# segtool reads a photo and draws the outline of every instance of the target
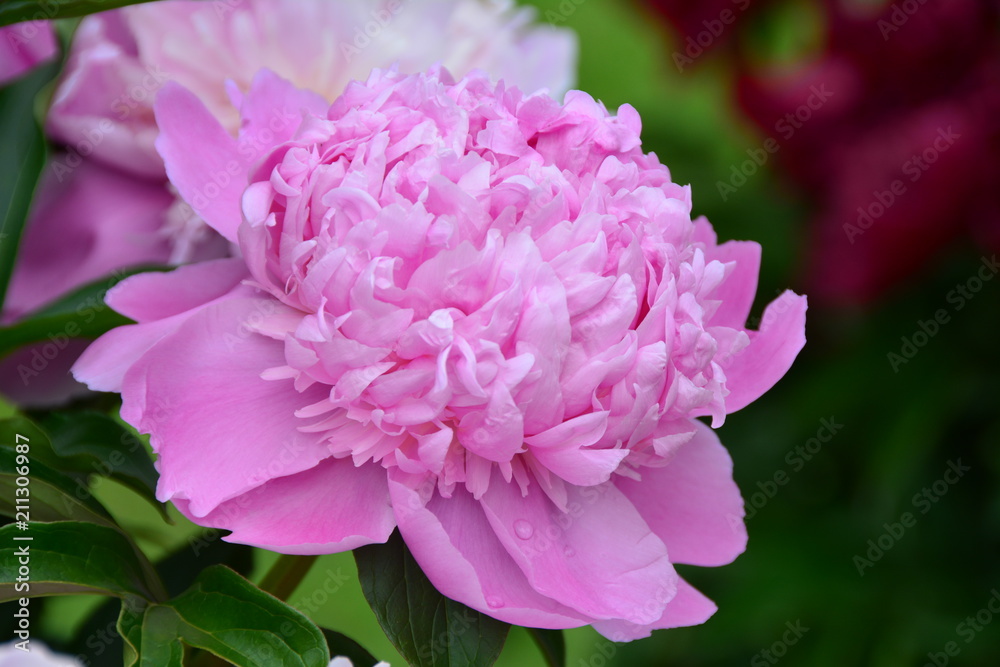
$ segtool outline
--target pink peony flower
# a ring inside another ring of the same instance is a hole
[[[614,117],[584,92],[569,92],[564,104],[471,75],[456,83],[440,69],[420,76],[376,70],[365,84],[353,83],[333,105],[263,70],[240,103],[243,133],[270,146],[259,161],[243,169],[238,144],[193,92],[169,84],[157,99],[158,146],[173,184],[204,220],[241,249],[241,256],[128,279],[108,294],[109,304],[139,323],[107,333],[84,354],[73,372],[93,389],[123,393],[123,417],[151,437],[161,475],[157,493],[199,524],[230,530],[229,540],[287,553],[330,553],[385,540],[397,526],[420,566],[443,594],[506,622],[561,629],[589,624],[618,641],[645,636],[653,629],[702,623],[716,607],[675,573],[675,562],[717,567],[744,550],[743,502],[731,476],[731,461],[711,429],[694,418],[709,415],[714,426],[767,391],[787,370],[804,343],[805,298],[787,292],[767,308],[760,332],[743,329],[756,288],[760,248],[744,241],[719,245],[707,220],[691,221],[690,190],[671,182],[668,169],[641,151],[639,115],[627,105]],[[264,140],[271,120],[294,109],[301,120]]]
[[[33,21],[0,27],[0,86],[42,63],[53,59],[58,51],[58,45],[50,24],[46,21]]]
[[[333,101],[351,79],[365,79],[373,67],[398,63],[402,71],[418,71],[440,62],[461,74],[478,67],[529,90],[544,88],[561,95],[574,81],[576,45],[572,32],[532,23],[532,10],[516,8],[511,0],[422,0],[418,3],[375,0],[248,0],[240,3],[170,1],[134,6],[86,17],[77,29],[65,74],[56,92],[47,122],[49,132],[70,149],[52,160],[22,244],[23,256],[16,268],[9,303],[2,317],[7,321],[51,301],[64,292],[125,267],[148,263],[176,264],[228,256],[230,246],[167,189],[162,161],[153,145],[158,133],[151,105],[158,89],[170,79],[194,91],[233,136],[239,134],[239,117],[230,101],[244,94],[255,72],[265,66]],[[52,395],[51,388],[65,383],[64,365],[49,365],[45,378],[29,378],[33,387],[21,385],[19,361],[0,364],[0,392],[22,404],[35,404],[41,386],[55,399],[76,391],[69,385]],[[254,159],[261,146],[242,142],[241,159]]]

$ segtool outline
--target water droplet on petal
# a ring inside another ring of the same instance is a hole
[[[575,556],[576,552],[575,548],[570,547],[566,547],[564,551],[564,556],[569,557]]]
[[[505,605],[504,601],[500,598],[495,596],[489,596],[486,600],[488,606],[494,609],[503,607]]]
[[[532,536],[533,532],[533,526],[528,522],[524,520],[516,520],[513,525],[515,534],[521,539],[526,540]]]

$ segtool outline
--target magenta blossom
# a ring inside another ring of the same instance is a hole
[[[645,636],[653,629],[702,623],[715,611],[712,603],[677,576],[673,563],[721,566],[744,550],[743,502],[731,476],[731,460],[712,431],[694,417],[710,416],[714,426],[758,397],[784,374],[804,343],[805,298],[787,292],[766,310],[760,332],[743,329],[756,287],[760,247],[743,241],[719,245],[707,220],[692,221],[689,189],[672,183],[668,169],[640,149],[638,114],[624,105],[615,118],[584,92],[569,92],[563,105],[544,94],[527,95],[475,73],[455,83],[442,70],[416,76],[376,70],[365,84],[355,83],[332,105],[262,70],[239,106],[245,133],[262,139],[271,119],[297,109],[301,122],[271,136],[269,152],[249,170],[238,170],[238,145],[193,93],[173,84],[157,100],[158,145],[173,185],[207,222],[241,249],[241,256],[128,279],[109,294],[109,304],[139,323],[110,332],[84,353],[74,373],[93,389],[122,392],[124,418],[151,437],[161,475],[157,492],[198,524],[230,530],[229,540],[292,554],[331,553],[385,540],[397,528],[423,570],[443,594],[494,617],[519,625],[564,628],[589,624],[618,641]]]
[[[32,21],[8,26],[0,27],[0,85],[4,84],[38,65],[54,58],[59,50],[51,25],[48,21]]]

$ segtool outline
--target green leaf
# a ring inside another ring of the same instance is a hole
[[[48,0],[43,3],[38,0],[7,0],[0,4],[0,26],[31,20],[66,18],[77,17],[120,7],[147,2],[151,0]]]
[[[23,428],[24,419],[0,420],[0,514],[20,520],[46,521],[80,520],[115,527],[115,522],[103,507],[92,495],[86,484],[58,472],[36,458],[33,453],[35,449],[44,451],[48,444],[43,435]],[[17,484],[22,472],[28,472],[29,483],[25,486]],[[28,518],[18,517],[18,513],[28,511]],[[27,502],[18,503],[16,498],[26,498]],[[19,444],[23,449],[20,453],[15,449]]]
[[[116,529],[91,523],[76,522],[40,523],[32,522],[23,530],[13,523],[0,528],[0,602],[19,598],[71,594],[102,594],[120,597],[130,595],[155,600],[155,585],[149,582],[150,566],[135,551],[131,542]],[[20,566],[26,557],[31,571],[26,581],[18,581]],[[27,549],[29,555],[25,557],[23,549]]]
[[[173,617],[167,613],[167,622],[147,621],[147,616],[155,619],[158,612],[147,613],[152,609],[156,611],[157,605],[147,605],[143,601],[133,598],[127,598],[122,602],[121,610],[116,627],[124,645],[123,654],[125,667],[182,667],[184,654],[183,645],[178,637],[167,634],[173,623]]]
[[[253,548],[245,545],[231,543],[221,540],[216,532],[213,539],[201,538],[189,538],[188,542],[164,559],[156,563],[156,569],[170,596],[179,595],[193,584],[199,572],[209,565],[224,563],[245,577],[253,570]],[[71,642],[65,646],[64,652],[76,655],[85,655],[93,667],[118,667],[121,661],[116,657],[121,654],[122,642],[120,638],[109,634],[99,653],[94,652],[93,638],[107,632],[107,628],[123,617],[122,604],[114,599],[109,599],[99,606],[76,631]]]
[[[215,565],[203,570],[192,587],[166,604],[151,605],[144,611],[140,632],[134,612],[123,624],[133,665],[152,666],[162,664],[155,659],[148,658],[145,652],[160,649],[149,644],[149,637],[179,638],[187,645],[207,651],[240,667],[267,667],[274,665],[293,667],[328,667],[329,651],[323,634],[307,617],[278,599],[260,590],[247,580],[225,566]]]
[[[345,657],[351,660],[353,667],[372,667],[378,663],[378,659],[373,656],[358,642],[343,634],[326,628],[321,628],[330,650],[330,657]]]
[[[128,276],[148,271],[161,271],[163,267],[144,266],[123,270],[78,288],[8,327],[0,327],[0,357],[28,344],[45,341],[62,348],[70,338],[94,338],[116,327],[132,323],[129,319],[117,313],[105,304],[104,299],[106,292]]]
[[[58,455],[53,451],[48,434],[43,431],[38,424],[14,410],[12,415],[0,419],[0,446],[14,447],[17,442],[24,442],[26,437],[29,441],[31,458],[41,462],[51,468],[61,472],[67,472],[60,468]],[[82,480],[82,476],[71,473],[66,473],[71,477]]]
[[[150,456],[141,440],[109,416],[95,412],[77,412],[73,413],[51,413],[42,418],[41,424],[49,436],[54,453],[60,457],[56,464],[63,471],[86,474],[96,474],[109,477],[130,488],[149,502],[157,509],[166,521],[171,522],[165,505],[156,499],[155,492],[157,473]]]
[[[525,628],[536,643],[539,648],[548,667],[564,667],[566,663],[566,650],[564,634],[562,630],[554,630],[534,628]]]
[[[488,666],[494,664],[501,652],[510,626],[445,597],[428,580],[410,553],[397,530],[386,544],[365,546],[354,551],[363,592],[388,638],[408,662],[417,667],[431,667]]]
[[[55,74],[55,68],[50,66],[38,69],[29,75],[0,90],[0,143],[3,147],[3,159],[0,163],[0,307],[2,307],[13,269],[21,236],[29,211],[33,194],[45,161],[45,144],[41,130],[34,118],[33,105],[36,95]],[[7,8],[6,3],[0,6],[0,17]],[[36,12],[39,5],[35,2],[30,2]]]

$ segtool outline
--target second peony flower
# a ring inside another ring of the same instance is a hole
[[[644,637],[654,629],[703,623],[716,606],[677,575],[674,563],[715,566],[731,562],[746,546],[742,501],[727,452],[700,416],[717,426],[780,380],[804,344],[805,298],[786,291],[765,311],[760,332],[744,329],[756,290],[761,248],[750,241],[719,244],[707,220],[692,220],[690,190],[672,182],[668,169],[641,148],[639,114],[625,105],[613,116],[590,96],[573,90],[561,104],[543,93],[527,95],[476,72],[456,81],[441,69],[414,75],[376,70],[365,83],[352,83],[333,105],[263,69],[245,94],[231,96],[241,118],[239,137],[229,134],[194,93],[169,83],[156,99],[157,145],[172,185],[205,221],[240,249],[237,256],[129,278],[107,295],[111,306],[137,322],[101,337],[76,364],[75,375],[93,389],[122,392],[124,419],[151,436],[160,472],[158,494],[198,524],[232,531],[229,540],[293,554],[332,553],[386,540],[396,528],[431,581],[444,595],[509,623],[555,629],[591,625],[615,641]]]

